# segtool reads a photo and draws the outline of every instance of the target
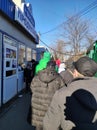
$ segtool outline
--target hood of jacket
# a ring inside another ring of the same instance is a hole
[[[39,63],[36,67],[35,72],[36,74],[40,71],[46,68],[48,61],[50,61],[51,55],[49,52],[44,52],[43,58],[39,61]]]
[[[70,83],[71,83],[74,78],[73,77],[73,76],[68,69],[66,70],[65,70],[61,72],[60,73],[60,74],[63,79],[66,86]]]
[[[97,103],[95,97],[94,98],[93,94],[86,90],[82,89],[80,89],[76,90],[70,97],[67,97],[66,102],[66,111],[65,109],[66,120],[70,120],[76,124],[76,125],[83,124],[91,124],[94,118],[95,114],[97,110]]]
[[[89,91],[82,89],[77,90],[74,94],[74,97],[78,100],[81,105],[87,109],[89,109],[93,111],[96,111],[97,109],[97,103],[95,98],[92,93],[89,92]]]
[[[43,58],[46,59],[50,60],[51,56],[52,55],[48,52],[44,52]]]
[[[65,67],[60,66],[58,70],[58,73],[62,73],[60,72],[65,71]]]
[[[59,75],[55,70],[54,68],[47,68],[43,70],[38,73],[39,77],[39,79],[43,82],[47,83],[51,82],[56,79]]]

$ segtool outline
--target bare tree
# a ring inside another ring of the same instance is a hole
[[[80,52],[82,49],[84,45],[84,41],[88,33],[89,27],[87,21],[83,21],[77,16],[75,17],[73,17],[69,18],[67,24],[64,24],[64,33],[63,34],[64,38],[67,38],[69,44],[67,44],[71,47],[69,48],[72,48],[72,52],[76,55],[76,54],[80,53]]]
[[[76,60],[76,56],[77,57],[81,56],[86,53],[86,51],[89,45],[94,41],[94,37],[92,37],[91,33],[89,32],[91,32],[89,24],[87,21],[88,20],[83,20],[79,18],[81,17],[75,16],[77,17],[73,16],[75,17],[71,16],[73,17],[68,18],[67,22],[63,22],[65,23],[63,24],[60,36],[56,42],[56,47],[54,44],[53,48],[55,49],[54,54],[61,58],[62,57],[68,57],[65,59],[70,58],[73,56]]]
[[[87,45],[89,46],[93,44],[95,40],[95,37],[97,36],[93,35],[87,35],[87,40],[89,44]]]
[[[55,42],[56,43],[52,45],[52,48],[54,49],[51,50],[53,54],[53,57],[56,59],[60,59],[62,61],[66,60],[64,59],[65,57],[64,56],[66,53],[67,52],[65,48],[65,42],[62,40],[58,40]]]

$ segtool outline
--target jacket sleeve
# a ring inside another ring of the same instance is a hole
[[[59,130],[60,125],[61,115],[59,114],[61,114],[59,105],[58,104],[58,93],[57,91],[53,97],[51,104],[44,118],[43,123],[43,130]]]
[[[40,86],[40,82],[38,76],[35,76],[32,81],[30,87],[32,94],[35,90],[36,92],[36,89]]]

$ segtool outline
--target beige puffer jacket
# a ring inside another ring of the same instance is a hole
[[[31,84],[30,88],[31,86],[32,96],[31,102],[32,110],[32,118],[31,122],[33,126],[40,127],[44,126],[43,125],[43,117],[44,117],[46,112],[48,109],[48,107],[50,104],[53,96],[56,91],[57,90],[64,86],[64,84],[63,80],[59,74],[53,69],[49,68],[47,68],[43,70],[38,73],[38,75],[36,75],[31,83]]]
[[[56,92],[53,97],[52,101],[48,110],[43,120],[43,130],[59,130],[60,126],[61,128],[61,130],[70,130],[74,128],[72,127],[77,127],[73,121],[68,118],[69,117],[67,116],[71,116],[71,112],[69,115],[66,114],[66,110],[69,110],[67,106],[67,104],[66,106],[68,100],[66,99],[70,98],[73,93],[79,90],[83,90],[89,92],[87,93],[91,93],[94,97],[94,98],[96,101],[97,104],[97,78],[87,77],[82,80],[76,80],[72,82],[72,83],[67,86],[69,87],[64,87],[57,91]],[[87,108],[87,111],[92,109],[86,107],[87,106],[91,105],[89,106],[93,107],[93,103],[91,98],[89,94],[88,98],[83,98],[84,100],[82,101],[84,101],[84,105],[82,105]],[[79,114],[75,115],[80,119],[80,115],[85,116],[87,116],[81,111],[78,113],[78,109],[76,107],[77,104],[76,104],[73,102],[72,106],[73,104],[77,113]],[[97,110],[92,120],[92,123],[96,122],[97,120]],[[85,106],[85,103],[86,101],[86,104],[89,104]],[[80,98],[80,95],[77,96]],[[83,103],[81,100],[78,102],[82,102]],[[88,124],[86,121],[86,125]],[[84,130],[89,130],[87,129],[86,129]],[[81,96],[83,97],[83,95]],[[74,114],[73,112],[72,114]],[[84,123],[83,125],[85,125]],[[82,128],[81,130],[83,130]],[[94,130],[93,128],[92,130]]]

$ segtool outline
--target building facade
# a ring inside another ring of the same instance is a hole
[[[0,73],[0,106],[1,106],[7,102],[20,92],[20,91],[25,88],[23,79],[24,75],[22,69],[21,72],[18,68],[19,65],[26,64],[26,62],[36,58],[36,46],[39,42],[39,39],[37,34],[35,30],[35,22],[33,17],[31,4],[27,3],[26,4],[24,0],[0,0]]]

